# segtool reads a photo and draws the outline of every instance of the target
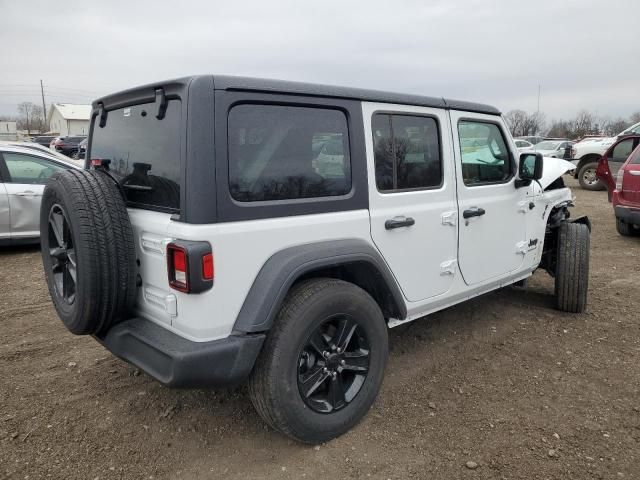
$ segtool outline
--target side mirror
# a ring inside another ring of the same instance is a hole
[[[519,167],[519,173],[520,181],[516,186],[528,186],[532,180],[538,180],[542,177],[543,171],[543,157],[541,153],[537,152],[530,152],[520,154]]]

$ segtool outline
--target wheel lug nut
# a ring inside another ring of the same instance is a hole
[[[340,362],[340,363],[343,367],[346,363],[346,362],[343,358]]]
[[[326,367],[324,367],[322,371],[324,372],[322,373],[326,373],[328,372],[328,368]]]
[[[336,345],[331,344],[333,345],[331,345],[331,350],[334,351],[336,350]]]
[[[323,351],[323,356],[326,358],[328,358],[330,354],[328,351]]]
[[[335,379],[337,376],[337,372],[333,371],[332,373],[332,377]]]
[[[337,350],[336,350],[338,354],[342,353],[342,352],[341,348],[337,348]]]

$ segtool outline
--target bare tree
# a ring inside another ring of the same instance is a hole
[[[526,111],[520,110],[511,110],[504,115],[504,118],[511,132],[514,137],[526,135],[523,132],[524,124],[526,123],[527,115]]]
[[[609,136],[614,136],[621,132],[631,125],[629,122],[621,118],[618,118],[614,120],[610,120],[606,122],[602,122],[601,127],[602,133]]]
[[[547,136],[555,138],[572,138],[573,136],[572,127],[571,123],[565,120],[554,120],[551,124],[550,128],[547,133]]]
[[[631,114],[629,121],[630,119],[631,124],[633,124],[640,123],[640,111],[637,111]]]
[[[577,115],[573,121],[573,127],[572,132],[574,137],[578,137],[579,138],[589,134],[596,134],[599,132],[595,131],[595,120],[594,115],[589,112],[585,110],[581,110]]]
[[[41,132],[46,130],[46,119],[45,121],[42,107],[36,105],[31,102],[23,102],[18,105],[18,111],[19,115],[18,120],[18,128],[22,130],[27,130],[28,135],[30,135],[32,130],[38,130]]]

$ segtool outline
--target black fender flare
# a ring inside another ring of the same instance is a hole
[[[357,263],[365,263],[374,268],[386,285],[391,295],[400,319],[406,318],[407,312],[405,301],[397,282],[383,258],[369,243],[359,239],[347,239],[343,240],[326,241],[289,247],[275,253],[266,261],[258,273],[247,295],[235,322],[233,331],[247,333],[263,332],[269,330],[278,312],[287,293],[296,280],[304,275],[317,270]]]

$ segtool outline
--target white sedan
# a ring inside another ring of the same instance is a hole
[[[572,142],[568,141],[544,141],[535,145],[534,150],[540,153],[545,157],[560,158],[564,158],[565,151],[566,147],[572,145]]]
[[[40,204],[45,184],[49,177],[58,171],[75,168],[82,168],[81,164],[65,160],[54,154],[33,147],[33,143],[26,147],[15,143],[0,143],[0,245],[16,244],[37,242],[40,235],[39,228]]]
[[[515,139],[514,141],[519,152],[529,151],[534,149],[534,144],[531,143],[525,140],[519,139]]]

